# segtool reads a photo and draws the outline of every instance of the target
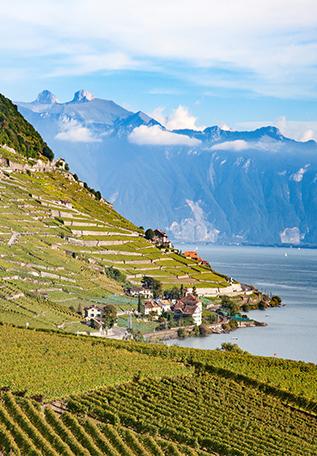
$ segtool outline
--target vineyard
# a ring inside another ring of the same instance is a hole
[[[173,442],[160,437],[147,434],[139,434],[124,426],[114,426],[110,424],[102,424],[92,419],[79,417],[67,412],[60,415],[54,412],[51,407],[40,408],[38,404],[26,399],[16,398],[11,393],[6,393],[1,397],[0,406],[0,454],[13,455],[77,456],[87,456],[91,455],[98,456],[106,455],[113,456],[132,456],[136,455],[151,456],[159,456],[167,454],[173,456],[197,456],[206,454],[201,451],[197,451],[191,447]]]
[[[315,388],[317,376],[316,366],[311,364],[214,351],[189,350],[184,348],[100,339],[24,329],[0,324],[0,390],[0,454],[69,455],[177,455],[197,455],[216,454],[225,456],[294,455],[317,455],[316,397]]]

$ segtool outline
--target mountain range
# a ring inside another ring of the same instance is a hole
[[[45,90],[32,102],[17,102],[19,110],[40,133],[51,148],[66,159],[79,177],[100,190],[107,199],[114,204],[117,210],[137,224],[165,229],[173,239],[181,241],[276,245],[283,244],[317,246],[317,144],[313,141],[299,142],[284,136],[277,128],[272,126],[259,128],[253,131],[232,131],[213,126],[201,130],[169,130],[157,121],[141,111],[132,112],[111,101],[95,98],[90,92],[82,90],[75,93],[71,101],[61,104],[49,90]]]

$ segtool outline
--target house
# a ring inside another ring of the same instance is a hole
[[[131,287],[126,289],[126,294],[131,295],[129,296],[137,297],[139,296],[146,299],[150,299],[153,298],[153,294],[152,290],[142,287]]]
[[[101,318],[103,315],[103,309],[104,308],[93,305],[92,306],[88,306],[84,308],[84,311],[85,319],[88,320],[96,318]]]
[[[200,300],[195,296],[190,293],[177,301],[175,305],[173,305],[172,309],[174,313],[174,317],[177,319],[184,318],[192,318],[195,325],[200,326],[202,323],[202,304]]]
[[[154,232],[154,236],[152,240],[157,246],[165,248],[172,248],[172,244],[167,235],[165,232],[159,229],[155,229]]]
[[[144,303],[141,308],[144,315],[147,316],[151,314],[155,314],[158,316],[162,314],[162,308],[158,303],[153,300],[149,300]]]
[[[197,261],[201,260],[200,259],[199,255],[198,257],[198,252],[196,251],[186,251],[182,253],[184,254],[183,255],[187,258]]]
[[[186,258],[188,258],[198,262],[199,263],[205,266],[210,267],[210,266],[209,262],[205,260],[200,257],[199,256],[197,251],[187,251],[183,252],[183,254]]]
[[[159,299],[155,301],[160,305],[160,306],[163,312],[170,312],[172,303],[171,302],[170,300],[166,299]]]

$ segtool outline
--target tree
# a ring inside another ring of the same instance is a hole
[[[153,240],[155,236],[155,235],[154,231],[150,228],[146,230],[145,233],[145,238],[149,240]]]
[[[193,286],[192,289],[192,294],[193,296],[197,296],[196,286]]]
[[[231,315],[235,315],[239,313],[240,309],[240,307],[238,303],[232,300],[227,296],[222,296],[221,299],[221,305],[226,308],[227,308],[230,314]]]
[[[272,307],[276,307],[281,305],[282,301],[280,297],[276,295],[273,295],[271,299],[270,304]]]
[[[153,292],[153,296],[156,298],[160,296],[162,292],[162,285],[160,281],[152,277],[148,276],[144,276],[141,282],[144,287],[145,288],[149,289]]]
[[[117,319],[117,311],[115,306],[110,304],[108,304],[104,306],[103,311],[103,317],[102,319],[106,328],[108,329],[113,327]]]
[[[179,299],[181,297],[181,293],[179,288],[176,286],[175,286],[168,290],[165,290],[164,293],[164,297],[168,299]]]
[[[138,301],[137,310],[139,314],[141,314],[143,309],[141,296],[139,294],[138,296]]]
[[[119,270],[110,266],[105,269],[106,276],[118,282],[123,283],[126,281],[126,276]]]

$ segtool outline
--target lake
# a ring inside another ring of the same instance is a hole
[[[213,334],[204,338],[198,337],[166,342],[170,344],[205,349],[213,349],[218,347],[224,342],[236,343],[242,348],[253,354],[268,356],[274,356],[317,363],[317,250],[289,248],[239,247],[199,245],[198,250],[201,256],[210,262],[213,268],[218,271],[227,274],[244,283],[252,284],[263,291],[279,295],[282,299],[285,307],[249,312],[249,317],[268,323],[266,327],[245,328],[226,334]],[[192,250],[198,247],[194,244],[178,244],[177,247],[183,250]]]

